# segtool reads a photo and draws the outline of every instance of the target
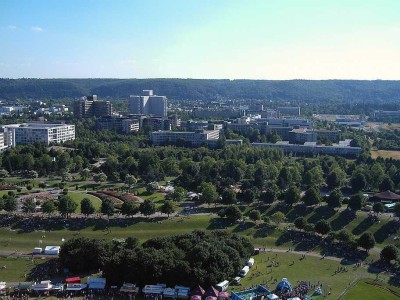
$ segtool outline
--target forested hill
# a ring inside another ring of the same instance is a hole
[[[249,99],[272,100],[283,100],[298,103],[322,101],[335,101],[339,100],[362,102],[382,102],[386,103],[400,101],[400,81],[386,81],[382,80],[370,81],[340,80],[275,80],[210,80],[188,79],[0,79],[0,99],[14,99],[73,98],[96,93],[101,100],[107,97],[125,99],[132,94],[138,94],[144,89],[153,89],[157,95],[165,95],[171,99],[213,100],[218,99]]]

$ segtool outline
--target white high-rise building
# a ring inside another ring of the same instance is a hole
[[[142,95],[138,96],[134,95],[130,95],[129,100],[129,113],[139,115],[151,115],[159,117],[167,117],[167,100],[166,96],[158,96],[153,94],[153,90],[143,90]]]

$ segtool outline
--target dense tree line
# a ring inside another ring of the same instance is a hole
[[[120,284],[124,282],[134,282],[140,285],[159,282],[163,282],[169,285],[181,284],[192,286],[198,284],[211,285],[226,279],[230,279],[237,275],[253,252],[253,247],[247,238],[221,231],[215,231],[208,233],[201,231],[195,231],[191,233],[176,236],[162,237],[151,239],[140,245],[135,238],[128,238],[124,242],[114,241],[110,243],[100,240],[93,240],[86,238],[79,238],[68,241],[62,246],[60,253],[60,263],[73,272],[82,272],[96,270],[100,268],[104,270],[104,274],[110,284]]]
[[[293,104],[321,102],[348,102],[371,103],[388,103],[397,101],[400,90],[400,81],[383,81],[325,80],[211,80],[185,79],[128,79],[124,80],[118,79],[0,79],[0,97],[5,99],[28,98],[38,99],[73,98],[88,94],[96,94],[103,98],[107,97],[125,99],[131,94],[139,94],[142,90],[152,88],[158,95],[165,95],[172,99],[210,100],[221,99],[251,99],[282,100],[289,101]]]

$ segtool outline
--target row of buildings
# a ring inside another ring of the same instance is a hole
[[[134,115],[147,115],[164,118],[167,118],[167,100],[166,96],[158,96],[154,94],[152,90],[143,90],[142,95],[130,95],[128,101],[128,106],[129,108],[128,113]],[[75,101],[73,105],[74,116],[79,118],[86,117],[96,117],[113,116],[113,110],[112,103],[109,101],[98,100],[96,95],[82,97],[80,100]]]

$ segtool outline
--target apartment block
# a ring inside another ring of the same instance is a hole
[[[86,117],[91,117],[96,116],[94,117],[111,116],[112,114],[112,105],[110,101],[101,101],[97,100],[97,95],[93,95],[91,96],[87,96],[83,97],[79,100],[75,101],[73,105],[74,116],[79,118]]]

